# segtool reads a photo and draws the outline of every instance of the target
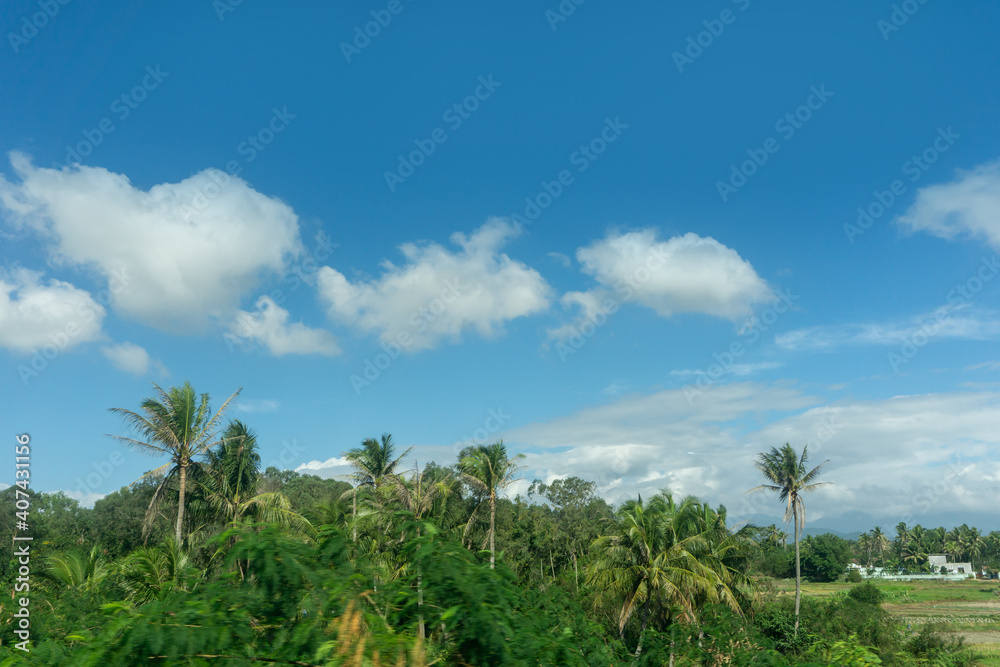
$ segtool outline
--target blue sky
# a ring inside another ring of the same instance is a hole
[[[729,505],[731,514],[780,514],[776,500],[742,495],[759,481],[751,465],[755,453],[788,440],[828,460],[828,487],[810,498],[810,520],[855,530],[903,521],[1000,527],[983,509],[998,504],[1000,424],[1000,267],[1000,91],[994,84],[1000,11],[989,2],[818,3],[705,2],[685,5],[546,2],[470,6],[458,2],[288,3],[280,8],[222,0],[160,5],[135,1],[116,9],[44,1],[3,3],[0,121],[0,388],[6,432],[32,434],[35,488],[65,491],[89,505],[159,463],[119,448],[107,435],[125,432],[108,407],[136,408],[155,382],[167,387],[188,380],[220,402],[242,386],[230,413],[258,430],[264,462],[330,477],[345,472],[340,456],[363,439],[388,431],[420,461],[451,462],[463,443],[501,438],[526,458],[525,480],[575,475],[594,480],[611,502],[665,487]]]

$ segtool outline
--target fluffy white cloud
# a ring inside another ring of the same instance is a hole
[[[960,171],[958,177],[951,182],[924,187],[918,191],[915,201],[905,213],[897,219],[897,223],[914,231],[924,231],[943,238],[949,239],[961,236],[984,240],[995,249],[1000,249],[1000,159],[976,167],[968,171]]]
[[[102,338],[101,328],[105,310],[87,292],[62,281],[50,280],[48,284],[42,284],[40,274],[22,268],[0,277],[0,346],[22,353],[27,353],[46,345],[52,345],[62,351],[83,343]]]
[[[464,331],[471,330],[486,338],[498,335],[507,321],[543,311],[549,306],[551,288],[536,271],[500,252],[501,248],[519,232],[506,220],[493,218],[470,235],[455,232],[450,241],[459,248],[455,252],[434,243],[420,245],[408,243],[399,247],[407,262],[399,267],[387,260],[382,265],[382,274],[377,278],[352,282],[336,270],[324,266],[318,273],[318,288],[332,320],[378,334],[382,342],[397,343],[405,350],[414,351],[432,348],[444,339],[458,341]]]
[[[336,468],[351,465],[346,457],[334,457],[323,461],[314,460],[302,464],[295,468],[295,472],[312,471],[323,471],[330,468]]]
[[[254,312],[239,311],[225,338],[230,343],[257,342],[279,357],[289,354],[316,354],[328,356],[338,355],[341,351],[332,334],[324,330],[311,328],[299,322],[288,324],[289,312],[279,306],[269,296],[261,296],[256,303],[256,308]]]
[[[614,502],[668,488],[676,494],[696,494],[715,504],[726,503],[732,515],[764,513],[780,520],[781,508],[775,497],[743,493],[761,482],[752,464],[757,453],[790,441],[796,448],[808,444],[813,464],[830,459],[822,479],[835,483],[808,497],[811,522],[848,513],[868,513],[881,523],[929,521],[932,513],[949,513],[960,523],[978,512],[981,517],[1000,502],[1000,493],[994,481],[1000,471],[1000,435],[995,426],[1000,418],[1000,392],[971,392],[906,396],[874,401],[842,400],[827,404],[788,386],[741,383],[717,387],[692,405],[679,390],[629,396],[546,423],[529,425],[501,434],[511,447],[531,450],[526,463],[538,477],[570,474],[597,481],[603,494]]]
[[[101,347],[101,352],[116,368],[135,375],[146,375],[151,369],[161,375],[166,375],[166,370],[160,362],[151,358],[144,348],[130,342]]]
[[[577,324],[564,326],[550,331],[550,337],[563,339],[574,333],[574,327],[604,311],[603,303],[611,298],[616,304],[633,300],[665,317],[678,313],[700,313],[732,320],[751,316],[754,305],[774,300],[776,294],[740,254],[709,237],[704,238],[692,233],[658,242],[655,230],[646,229],[627,233],[613,232],[603,239],[577,250],[576,256],[584,272],[594,277],[601,286],[587,291],[565,293],[561,304],[578,312]]]
[[[241,298],[251,291],[263,273],[284,271],[288,259],[301,251],[297,217],[288,205],[255,191],[242,180],[215,169],[207,169],[180,182],[155,185],[147,191],[134,187],[126,176],[95,167],[84,166],[59,170],[34,167],[24,155],[14,152],[9,157],[18,182],[11,182],[0,175],[0,208],[15,226],[33,228],[47,240],[54,261],[91,268],[107,279],[116,312],[163,330],[181,332],[203,327],[213,318],[228,322]]]

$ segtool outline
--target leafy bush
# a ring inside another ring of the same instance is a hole
[[[878,605],[885,600],[885,595],[872,582],[868,581],[854,587],[848,592],[848,596],[852,599],[862,603],[873,605]]]
[[[848,573],[846,577],[846,582],[851,583],[858,584],[863,582],[864,580],[859,571],[852,568]]]
[[[976,657],[972,651],[965,646],[963,637],[949,637],[946,633],[947,626],[943,624],[924,624],[919,631],[906,642],[906,649],[909,654],[924,661],[947,667],[962,667],[974,665],[976,661]]]

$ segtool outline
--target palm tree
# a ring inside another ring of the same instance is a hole
[[[975,561],[981,554],[986,545],[979,528],[970,528],[967,526],[963,525],[964,531],[960,543],[963,549],[963,553],[969,558],[975,572]]]
[[[122,417],[141,439],[111,435],[115,440],[149,455],[169,454],[170,462],[142,476],[136,483],[149,478],[161,480],[147,510],[144,528],[147,532],[156,516],[156,511],[165,494],[168,482],[177,479],[179,492],[177,517],[175,527],[175,539],[179,545],[183,544],[182,530],[184,518],[188,469],[197,464],[194,459],[222,442],[215,439],[220,420],[229,403],[241,392],[238,388],[214,415],[210,414],[208,393],[197,396],[189,381],[181,387],[171,387],[167,392],[153,382],[157,397],[144,399],[140,405],[143,414],[120,408],[110,408],[111,412]]]
[[[208,519],[232,525],[247,519],[276,524],[303,532],[311,532],[311,524],[293,510],[287,497],[279,492],[260,492],[260,458],[254,431],[238,420],[233,420],[225,431],[220,448],[206,452],[204,464],[198,469],[194,479],[196,488],[203,497],[208,510]]]
[[[516,480],[514,476],[521,468],[516,462],[524,458],[524,454],[518,454],[512,458],[508,456],[507,450],[501,439],[489,445],[479,445],[473,448],[470,454],[462,458],[458,465],[462,480],[475,490],[484,494],[489,502],[490,514],[489,542],[490,546],[490,568],[495,569],[495,519],[497,494]],[[474,518],[480,503],[470,517],[466,530]]]
[[[867,564],[868,568],[871,568],[873,542],[871,534],[866,532],[860,535],[858,539],[858,549],[867,555]]]
[[[871,532],[872,548],[879,553],[879,559],[883,566],[884,566],[885,551],[890,547],[890,543],[887,537],[883,532],[881,527],[875,527]]]
[[[159,598],[165,593],[180,587],[184,587],[185,579],[198,571],[191,568],[188,557],[173,539],[168,538],[164,543],[153,547],[140,547],[126,557],[121,568],[122,582],[129,600],[141,604]]]
[[[802,528],[805,522],[805,507],[801,494],[812,491],[828,482],[816,482],[826,461],[807,471],[807,446],[803,448],[801,457],[790,444],[786,443],[781,449],[772,447],[770,452],[759,454],[755,462],[755,466],[769,483],[757,486],[749,491],[768,490],[778,493],[781,501],[786,502],[785,520],[794,519],[794,527],[793,531],[796,569],[795,619],[795,635],[797,636],[801,595],[801,579],[799,542]]]
[[[371,438],[366,439],[361,443],[361,447],[352,449],[344,455],[355,471],[351,476],[355,483],[355,487],[347,492],[353,496],[352,514],[353,534],[353,541],[357,543],[357,493],[360,488],[369,488],[377,492],[381,489],[384,482],[395,475],[396,469],[399,463],[412,449],[412,446],[397,457],[393,458],[395,447],[391,434],[386,433],[381,436],[381,441]]]
[[[752,545],[749,525],[735,535],[726,530],[724,507],[717,513],[693,497],[687,497],[678,504],[668,492],[662,492],[643,504],[642,499],[626,502],[613,518],[610,533],[594,541],[592,548],[595,558],[588,569],[588,583],[596,587],[598,598],[612,602],[617,609],[619,636],[623,638],[626,626],[638,611],[640,638],[652,617],[668,622],[677,609],[684,620],[695,621],[702,605],[712,602],[721,603],[741,614],[746,598],[742,590],[751,586],[745,574]],[[641,654],[641,638],[635,654]]]
[[[897,554],[900,558],[904,548],[911,538],[910,531],[905,522],[899,522],[895,528],[896,534],[895,547]]]
[[[413,514],[414,518],[419,521],[433,510],[435,503],[452,493],[453,488],[450,483],[451,479],[447,476],[441,479],[427,479],[427,475],[420,471],[418,466],[410,478],[406,479],[401,476],[393,476],[392,481],[395,488],[396,498],[403,510]]]
[[[396,488],[396,497],[402,508],[411,514],[419,522],[423,516],[433,510],[435,502],[440,498],[448,495],[452,490],[448,477],[436,481],[426,480],[418,465],[412,478],[408,481],[397,475],[392,478]],[[422,574],[418,566],[417,573],[418,617],[418,639],[422,642],[425,638],[425,626],[422,608],[423,602]],[[420,528],[417,527],[417,537],[420,538]]]
[[[44,577],[70,588],[88,590],[94,587],[113,572],[113,568],[99,553],[98,549],[95,545],[86,557],[74,552],[53,554],[46,559],[46,568],[42,573]]]

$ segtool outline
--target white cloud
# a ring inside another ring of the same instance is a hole
[[[997,371],[1000,370],[1000,361],[993,361],[989,362],[985,362],[973,365],[967,366],[964,370],[968,371],[975,370]]]
[[[315,460],[301,464],[295,468],[295,472],[310,471],[321,471],[326,469],[347,466],[351,464],[346,457],[334,457],[323,461]]]
[[[792,350],[808,350],[831,351],[841,347],[865,345],[898,345],[907,340],[912,341],[917,334],[930,340],[956,339],[977,340],[990,340],[1000,336],[1000,318],[994,313],[969,306],[954,307],[949,305],[907,321],[815,326],[790,331],[776,336],[774,341],[781,347]]]
[[[148,353],[144,348],[130,342],[101,347],[101,352],[116,368],[135,375],[145,375],[152,369],[160,375],[166,375],[166,369],[159,361],[151,359]]]
[[[968,171],[960,171],[958,177],[951,182],[928,186],[920,189],[913,204],[896,222],[913,231],[923,231],[947,239],[963,236],[984,240],[995,249],[1000,249],[1000,159],[976,167]]]
[[[66,350],[83,343],[102,339],[101,327],[106,310],[93,299],[89,293],[65,282],[51,279],[47,285],[41,283],[40,274],[24,269],[18,269],[5,276],[0,274],[0,346],[22,353],[27,353],[49,344],[60,350]]]
[[[679,313],[700,313],[732,320],[751,316],[754,305],[774,300],[775,293],[746,260],[735,251],[710,238],[690,233],[659,242],[655,230],[645,229],[629,233],[612,232],[605,238],[577,250],[576,255],[583,271],[596,279],[600,286],[583,292],[567,292],[561,299],[562,304],[577,311],[576,323],[549,330],[550,338],[564,339],[573,334],[575,327],[605,311],[603,304],[610,299],[617,304],[633,301],[649,308],[664,317]]]
[[[257,300],[254,312],[239,311],[226,336],[227,342],[243,343],[252,341],[261,344],[273,354],[279,357],[289,354],[307,355],[316,354],[327,356],[339,355],[341,351],[333,335],[325,330],[311,328],[299,322],[288,324],[289,312],[279,306],[269,296],[262,296]]]
[[[270,399],[248,399],[238,398],[234,409],[241,412],[250,413],[263,413],[276,411],[279,406],[278,400]]]
[[[559,264],[564,268],[570,268],[572,263],[570,258],[562,253],[556,252],[550,252],[546,255],[551,258]]]
[[[741,376],[746,376],[764,370],[768,370],[781,367],[783,365],[778,362],[759,362],[755,363],[729,364],[725,368],[726,373]],[[684,369],[670,371],[670,375],[677,376],[696,376],[705,375],[707,371],[700,369]]]
[[[301,251],[297,217],[288,205],[257,192],[240,179],[211,168],[176,183],[158,184],[147,191],[134,187],[127,177],[101,168],[84,166],[59,170],[34,167],[26,156],[11,152],[10,158],[18,183],[0,176],[0,209],[17,228],[30,227],[47,240],[53,261],[93,269],[106,279],[113,296],[112,306],[120,314],[166,331],[181,332],[204,328],[213,318],[228,322],[243,296],[249,293],[263,274],[284,272],[287,260]]]
[[[657,241],[655,231],[648,229],[624,234],[616,233],[577,251],[577,257],[586,272],[608,288],[631,287],[635,293],[634,300],[664,316],[685,312],[702,313],[734,320],[750,315],[754,304],[773,300],[774,294],[765,281],[758,276],[751,265],[734,251],[710,237],[703,238],[693,233],[675,237],[663,242]]]
[[[86,493],[76,490],[71,491],[67,490],[61,491],[69,498],[77,500],[82,507],[92,509],[97,501],[105,497],[107,494],[92,492],[86,492]]]
[[[1000,471],[1000,435],[995,428],[1000,418],[1000,392],[969,392],[907,396],[872,401],[840,400],[827,404],[786,385],[743,383],[720,386],[692,405],[678,389],[647,395],[632,395],[545,423],[528,425],[502,434],[513,449],[530,451],[526,464],[540,477],[547,475],[575,475],[598,482],[603,496],[615,502],[669,488],[676,494],[695,494],[714,504],[727,504],[731,516],[764,512],[780,520],[781,508],[775,497],[743,494],[761,482],[751,462],[757,453],[790,441],[797,449],[808,443],[813,464],[830,459],[822,478],[836,485],[814,492],[808,499],[810,521],[851,512],[868,512],[880,520],[916,522],[931,512],[950,512],[958,520],[1000,504],[1000,491],[992,481]]]
[[[536,271],[500,252],[501,248],[519,233],[507,220],[494,218],[468,236],[462,233],[453,234],[450,241],[460,249],[451,251],[435,243],[419,244],[407,243],[400,247],[407,263],[399,267],[385,260],[379,278],[352,282],[333,268],[323,267],[318,273],[318,287],[332,320],[378,334],[383,343],[399,343],[404,350],[414,351],[432,348],[443,340],[459,341],[464,331],[471,330],[488,339],[500,334],[506,321],[540,312],[549,306],[551,288]]]

